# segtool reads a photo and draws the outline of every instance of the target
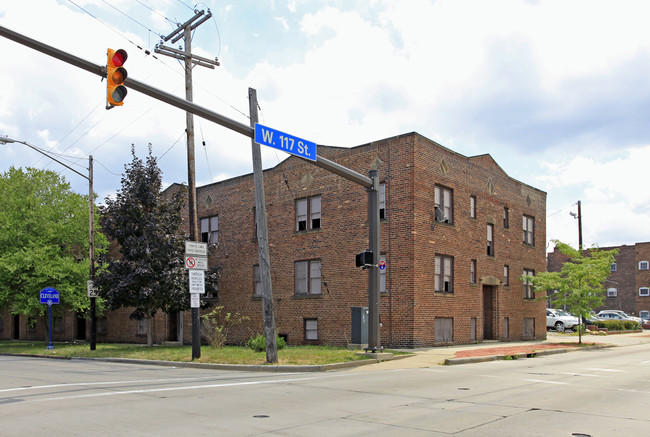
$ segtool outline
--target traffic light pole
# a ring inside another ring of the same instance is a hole
[[[374,253],[378,261],[380,253],[379,240],[379,183],[378,172],[374,170],[370,171],[370,178],[339,164],[317,155],[317,160],[308,162],[360,185],[366,188],[368,192],[370,250]],[[183,99],[131,78],[127,78],[124,84],[129,88],[220,125],[250,138],[255,139],[255,128],[238,122],[187,100]],[[95,64],[0,26],[0,35],[45,54],[102,77],[106,78],[106,67]],[[376,351],[380,350],[379,325],[379,272],[377,264],[369,268],[369,350]]]

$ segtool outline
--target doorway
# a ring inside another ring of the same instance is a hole
[[[483,340],[496,340],[495,308],[495,297],[496,295],[494,286],[487,285],[483,285]]]
[[[21,339],[20,338],[20,316],[16,314],[16,315],[13,316],[13,328],[12,339],[17,340]]]

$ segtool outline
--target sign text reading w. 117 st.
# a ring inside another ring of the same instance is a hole
[[[285,152],[305,158],[313,161],[317,161],[317,150],[316,143],[302,139],[286,133],[262,125],[255,123],[255,134],[254,141],[259,144],[269,146]]]

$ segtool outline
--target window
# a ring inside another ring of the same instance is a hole
[[[435,188],[434,200],[435,206],[439,208],[442,214],[443,219],[441,221],[452,224],[453,222],[453,207],[452,203],[453,199],[453,193],[451,189],[436,185]]]
[[[435,258],[435,266],[434,273],[435,277],[434,284],[434,291],[439,292],[453,293],[453,258],[448,256],[436,255]]]
[[[477,200],[476,196],[470,196],[470,216],[471,218],[475,218],[477,217],[476,212],[476,204]]]
[[[639,312],[639,317],[645,320],[648,320],[650,317],[650,311],[649,311],[644,310]]]
[[[211,216],[213,217],[202,218],[200,222],[201,232],[201,241],[207,243],[218,243],[218,238],[219,216]]]
[[[436,317],[434,321],[434,343],[449,343],[453,342],[453,318],[446,318]]]
[[[53,317],[53,331],[56,332],[61,333],[59,332],[64,332],[64,318],[62,317]]]
[[[96,320],[96,326],[97,334],[107,334],[108,330],[108,325],[106,316],[102,317],[98,317]]]
[[[380,280],[380,293],[385,293],[387,290],[386,286],[387,270],[385,267],[382,271],[382,269],[379,270]],[[385,254],[380,256],[380,261],[382,261],[386,262],[386,258]]]
[[[509,317],[504,317],[504,338],[506,338],[506,339],[510,337],[509,332]]]
[[[534,298],[533,287],[532,282],[531,282],[527,279],[525,280],[524,281],[524,286],[523,295],[524,299],[532,299]],[[530,277],[534,276],[534,270],[528,269],[524,269],[523,274],[523,276]]]
[[[254,297],[262,297],[262,288],[261,273],[260,266],[258,265],[254,265]]]
[[[321,226],[321,195],[314,196],[296,200],[296,231],[303,231],[315,229],[319,229]]]
[[[386,187],[385,183],[381,183],[379,189],[379,207],[380,219],[385,219],[386,217],[385,207],[386,201]]]
[[[299,261],[295,262],[295,295],[321,295],[321,264],[320,260],[312,260],[310,261]]]
[[[488,224],[487,227],[487,255],[490,256],[494,256],[494,225],[492,224]]]
[[[648,270],[649,268],[649,262],[647,261],[642,261],[640,262],[639,263],[639,270]]]
[[[509,209],[508,207],[504,207],[503,224],[504,228],[509,228]]]
[[[617,289],[615,288],[609,288],[607,291],[607,297],[617,297]]]
[[[639,288],[639,296],[650,296],[650,288],[646,287],[643,287]]]
[[[304,335],[306,341],[318,341],[318,319],[304,319],[304,330],[305,334]]]
[[[612,263],[610,266],[610,272],[614,272],[617,271],[617,265],[616,263]]]
[[[523,243],[530,245],[534,245],[534,217],[523,215]]]
[[[476,273],[477,267],[477,261],[474,259],[472,259],[470,265],[470,282],[472,283],[476,283],[477,281],[477,277]]]
[[[137,320],[137,329],[136,334],[139,335],[146,335],[148,331],[148,324],[149,320],[145,318],[146,319],[143,319]]]
[[[509,265],[504,265],[504,271],[503,269],[504,274],[503,283],[504,286],[509,286]]]

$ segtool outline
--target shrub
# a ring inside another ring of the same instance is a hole
[[[250,338],[247,343],[248,347],[252,349],[257,352],[261,352],[266,351],[266,337],[262,333],[258,335]],[[277,349],[280,350],[286,345],[286,341],[281,337],[277,336],[276,341]]]
[[[613,320],[601,320],[595,322],[595,325],[600,328],[606,328],[610,331],[633,330],[638,329],[638,325],[635,321]]]
[[[230,329],[234,326],[238,325],[245,321],[249,320],[249,317],[236,313],[230,313],[230,312],[223,314],[224,306],[217,306],[209,313],[201,316],[202,321],[201,328],[202,333],[206,338],[210,346],[214,348],[219,348],[224,346]]]

